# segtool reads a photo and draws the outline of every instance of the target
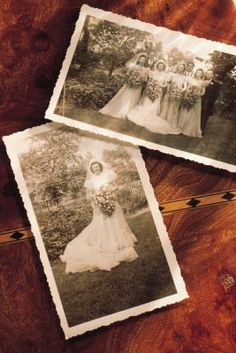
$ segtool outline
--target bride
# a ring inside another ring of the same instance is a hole
[[[123,213],[123,211],[116,198],[117,189],[116,176],[115,172],[110,169],[102,163],[98,161],[90,161],[88,174],[84,186],[87,193],[87,198],[91,203],[93,210],[93,220],[77,237],[67,244],[64,254],[60,256],[61,260],[66,263],[66,273],[84,272],[85,271],[105,270],[109,271],[114,267],[119,265],[121,261],[130,262],[134,260],[139,256],[134,249],[134,245],[137,239],[130,229]]]
[[[169,80],[169,75],[167,72],[167,66],[164,60],[160,60],[154,65],[153,70],[149,71],[147,84],[139,103],[127,116],[129,120],[140,126],[144,127],[150,131],[154,133],[169,134],[176,134],[178,133],[177,129],[173,129],[168,122],[160,117],[161,109],[161,102],[163,98],[164,92],[168,84]]]
[[[145,66],[147,58],[145,54],[141,54],[135,63],[129,63],[126,65],[128,69],[127,78],[126,82],[123,86],[118,92],[99,112],[105,115],[108,115],[123,119],[125,119],[127,115],[138,103],[140,99],[143,87],[143,85],[146,80],[146,73],[147,69]]]

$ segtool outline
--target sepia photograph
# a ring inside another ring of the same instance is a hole
[[[236,145],[234,136],[236,132],[236,47],[195,37],[96,9],[84,5],[82,9],[48,109],[46,114],[47,118],[58,122],[146,147],[231,171],[236,171]]]
[[[50,289],[66,338],[70,337],[171,304],[178,302],[188,297],[183,279],[173,250],[139,149],[133,146],[102,137],[60,124],[50,123],[5,137],[4,140],[14,173],[30,222]]]

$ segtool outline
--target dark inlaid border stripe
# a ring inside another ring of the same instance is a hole
[[[27,228],[21,228],[3,232],[0,233],[0,245],[5,244],[10,244],[17,243],[33,238],[33,235],[30,228],[29,227]]]
[[[236,189],[229,190],[203,195],[199,195],[191,197],[188,197],[181,199],[170,201],[160,203],[160,209],[163,215],[168,214],[174,212],[185,210],[190,210],[220,205],[231,202],[236,201]]]
[[[236,189],[232,190],[217,192],[205,195],[201,195],[170,201],[160,203],[160,209],[163,215],[167,215],[175,212],[180,211],[192,210],[202,208],[227,204],[236,201]],[[0,235],[0,245],[7,244],[13,244],[21,242],[26,240],[33,239],[33,235],[30,228],[21,228],[13,230],[1,232]]]

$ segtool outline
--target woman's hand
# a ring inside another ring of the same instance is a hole
[[[206,88],[204,87],[202,87],[201,92],[201,96],[203,96],[205,94]]]
[[[183,82],[182,87],[182,92],[185,92],[186,91],[188,86],[187,82]]]

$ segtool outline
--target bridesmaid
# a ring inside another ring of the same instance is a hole
[[[141,97],[143,86],[147,79],[147,68],[145,67],[147,58],[147,55],[141,54],[136,63],[128,65],[128,70],[126,82],[123,86],[118,92],[100,111],[100,113],[122,119],[125,119],[127,115],[138,103]]]
[[[183,98],[182,103],[180,110],[179,121],[179,127],[182,133],[187,136],[202,138],[201,123],[201,113],[202,97],[205,92],[204,84],[203,80],[204,76],[204,71],[199,68],[194,73],[193,77],[189,77],[187,90]]]
[[[167,120],[173,128],[178,129],[178,125],[179,111],[180,106],[182,97],[187,88],[187,78],[185,74],[186,66],[185,62],[182,61],[177,64],[177,73],[170,73],[169,85],[168,86],[167,91],[163,100],[161,108],[161,118]]]
[[[128,119],[138,125],[144,127],[148,130],[154,133],[167,134],[175,134],[179,132],[175,131],[166,120],[160,118],[160,109],[161,101],[163,96],[163,92],[168,83],[168,74],[166,71],[167,65],[163,60],[159,60],[154,66],[152,71],[149,72],[149,76],[147,84],[139,104],[127,115]]]
[[[145,115],[152,114],[160,115],[160,104],[162,97],[163,93],[163,89],[167,84],[166,80],[167,76],[166,69],[166,65],[163,60],[159,60],[156,64],[155,63],[150,71],[149,69],[147,84],[143,92],[142,96],[138,105],[131,110],[127,116],[129,120],[131,120],[137,124],[143,125],[145,119]]]

